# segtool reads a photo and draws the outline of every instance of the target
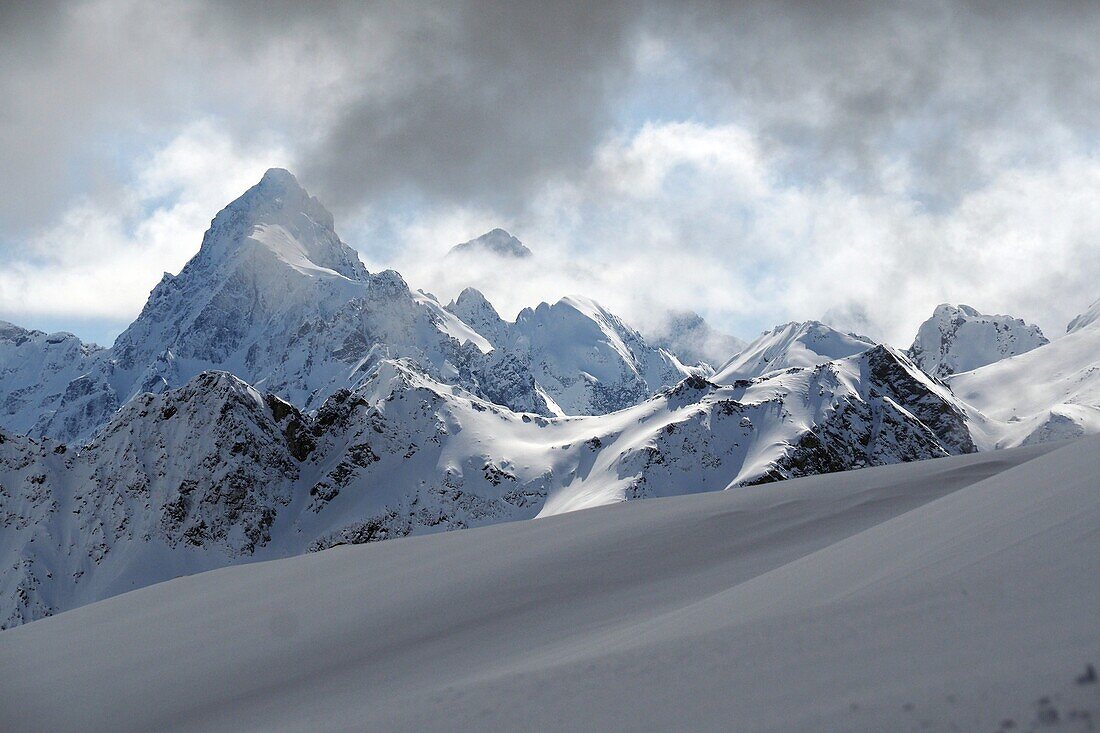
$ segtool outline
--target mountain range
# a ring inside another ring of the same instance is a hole
[[[628,500],[720,490],[818,474],[1031,444],[1100,431],[1100,304],[1073,320],[1068,334],[1049,342],[1036,327],[1009,316],[988,316],[966,306],[939,306],[906,352],[814,322],[784,324],[746,344],[719,333],[693,312],[678,313],[665,331],[648,338],[593,300],[576,295],[525,309],[510,322],[477,290],[467,289],[449,304],[408,286],[395,271],[370,273],[335,232],[333,217],[284,170],[275,169],[214,217],[197,253],[177,275],[165,274],[137,318],[109,349],[0,322],[0,625],[6,628],[181,575],[254,560],[288,557],[331,547],[558,514]],[[530,250],[499,228],[457,248],[456,256],[530,256]]]

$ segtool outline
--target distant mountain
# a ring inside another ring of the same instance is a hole
[[[976,369],[949,377],[947,381],[955,394],[1001,424],[992,437],[997,448],[1075,437],[1100,431],[1100,321],[1096,318],[1099,310],[1095,304],[1090,310],[1072,319],[1065,336],[1016,356],[998,361]]]
[[[1089,309],[1073,318],[1067,325],[1066,329],[1067,333],[1072,333],[1100,321],[1100,300],[1096,300],[1089,308]]]
[[[495,344],[428,295],[411,291],[397,272],[368,273],[353,250],[334,233],[332,216],[284,170],[272,169],[253,187],[215,216],[198,252],[178,275],[165,274],[140,314],[109,350],[83,344],[72,335],[32,333],[6,323],[0,329],[0,425],[16,432],[78,442],[88,439],[116,410],[137,395],[181,386],[203,370],[225,370],[308,411],[339,389],[355,387],[381,359],[408,359],[430,377],[464,388],[514,410],[545,414],[604,412],[625,407],[693,372],[673,363],[616,318],[594,305],[583,316],[574,308],[559,306],[542,326],[568,340],[569,334],[555,330],[554,318],[561,316],[595,339],[609,338],[606,349],[589,351],[585,345],[562,363],[544,336]],[[500,244],[508,235],[494,229],[485,241]]]
[[[445,307],[430,295],[411,291],[397,272],[369,273],[335,233],[331,215],[285,171],[275,169],[216,216],[195,257],[176,275],[164,275],[138,317],[109,350],[85,344],[71,334],[46,334],[0,323],[0,567],[0,625],[14,625],[169,578],[240,562],[278,558],[326,548],[554,514],[629,500],[724,489],[821,473],[942,456],[1100,431],[1100,322],[1083,314],[1060,340],[947,379],[924,373],[906,354],[816,322],[785,324],[761,335],[713,374],[709,366],[685,365],[676,348],[731,348],[696,316],[685,314],[662,348],[590,299],[575,296],[525,309],[507,322],[480,292],[469,288]],[[945,353],[958,365],[973,328],[985,346],[1019,345],[1020,335],[999,342],[1002,326],[967,314]]]
[[[507,258],[527,258],[532,256],[532,251],[516,238],[503,229],[496,228],[476,238],[452,247],[447,255],[483,255],[487,254]]]
[[[528,366],[537,388],[559,415],[600,414],[622,409],[639,402],[663,387],[670,386],[689,376],[703,371],[685,366],[667,352],[649,345],[639,333],[592,300],[577,296],[563,298],[553,305],[545,303],[520,311],[514,324],[504,321],[479,291],[468,287],[447,309],[487,337],[495,348],[516,358]]]
[[[812,367],[834,360],[860,353],[875,346],[872,340],[859,335],[843,333],[817,321],[793,322],[778,326],[758,337],[717,370],[714,378],[716,382],[724,384],[743,379],[750,379],[793,367]]]
[[[118,397],[106,379],[110,351],[92,344],[86,344],[70,333],[47,334],[40,331],[27,330],[0,320],[0,425],[18,434],[71,436],[85,431],[107,419],[120,406]]]
[[[1011,316],[982,314],[969,306],[942,304],[936,308],[932,316],[922,324],[908,354],[921,369],[934,376],[941,378],[978,368],[1005,358],[1025,353],[1049,342],[1038,327]]]

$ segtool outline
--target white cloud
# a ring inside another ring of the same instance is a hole
[[[81,200],[69,206],[57,223],[33,236],[0,270],[0,315],[18,322],[20,316],[72,316],[76,318],[134,318],[163,272],[177,272],[196,250],[213,215],[259,179],[268,167],[287,164],[288,154],[271,140],[243,150],[211,120],[202,120],[187,127],[163,147],[135,167],[131,184],[107,203]]]
[[[855,191],[838,180],[791,183],[752,133],[739,126],[679,122],[644,125],[633,134],[609,137],[581,177],[549,181],[518,216],[504,218],[488,208],[420,205],[400,212],[368,207],[351,224],[336,222],[346,240],[360,248],[370,269],[397,268],[410,283],[448,300],[468,285],[480,288],[508,318],[524,307],[572,293],[588,294],[639,325],[658,319],[666,308],[692,308],[733,334],[748,337],[780,321],[823,317],[904,347],[937,302],[966,302],[982,310],[1006,312],[1038,322],[1051,336],[1100,294],[1100,213],[1093,204],[1100,195],[1100,161],[1078,150],[1056,165],[1008,167],[949,211],[930,213],[907,196],[905,183],[875,192]],[[213,214],[255,182],[271,165],[291,165],[288,153],[273,139],[243,149],[213,120],[195,122],[134,168],[129,186],[111,202],[76,201],[56,224],[27,241],[0,270],[0,316],[19,322],[21,316],[132,319],[163,271],[177,272],[195,252]],[[441,259],[451,246],[497,226],[508,228],[535,251],[534,259],[511,263],[458,263]],[[895,175],[903,182],[908,172],[901,165]]]
[[[905,347],[919,324],[941,301],[966,302],[982,310],[1008,312],[1037,322],[1055,336],[1069,318],[1100,295],[1093,284],[1100,279],[1100,214],[1094,204],[1100,194],[1100,161],[1083,154],[1069,156],[1057,166],[1007,168],[946,213],[929,213],[906,195],[903,183],[878,192],[856,192],[834,179],[796,185],[784,181],[750,133],[736,125],[647,124],[633,135],[613,138],[600,149],[583,180],[553,182],[532,202],[523,221],[495,220],[491,212],[455,208],[424,212],[412,225],[395,227],[405,243],[391,264],[403,272],[414,287],[425,287],[447,300],[468,284],[480,288],[510,317],[521,307],[572,292],[585,292],[640,323],[668,308],[691,307],[734,333],[747,337],[781,320],[819,318],[828,313],[841,326],[861,329]],[[509,228],[536,252],[535,260],[485,270],[438,260],[448,247],[498,225]]]

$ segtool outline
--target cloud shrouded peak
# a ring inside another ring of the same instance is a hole
[[[499,228],[494,229],[476,238],[454,246],[449,252],[450,255],[469,255],[490,254],[502,257],[525,258],[533,256],[531,250],[518,239],[503,229]]]
[[[750,334],[780,322],[818,317],[904,346],[937,302],[973,301],[1025,317],[1054,333],[1098,293],[1087,292],[1099,279],[1100,123],[1093,111],[1100,105],[1100,6],[1085,3],[993,4],[961,0],[829,4],[782,2],[515,3],[471,0],[444,3],[336,2],[322,4],[92,1],[0,9],[0,93],[7,102],[0,130],[0,318],[40,327],[77,329],[90,318],[104,329],[81,334],[104,341],[134,316],[162,271],[177,272],[194,252],[212,215],[274,165],[288,166],[340,218],[341,232],[373,269],[398,268],[411,282],[448,299],[475,285],[509,318],[526,305],[577,291],[591,295],[640,326],[673,308],[696,311],[720,332]],[[534,254],[510,260],[507,288],[463,259],[433,267],[452,245],[499,224],[522,235]]]

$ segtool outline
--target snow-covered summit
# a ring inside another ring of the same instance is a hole
[[[856,334],[844,333],[818,321],[787,323],[765,332],[719,369],[714,378],[717,383],[731,383],[738,380],[755,378],[772,372],[794,367],[811,367],[866,351],[876,345],[871,339]]]
[[[479,290],[467,286],[456,299],[446,306],[447,310],[455,315],[495,345],[507,343],[507,324],[486,297]]]
[[[240,249],[259,244],[288,264],[308,274],[336,274],[354,280],[363,280],[367,274],[355,251],[342,242],[335,233],[333,217],[318,200],[305,191],[291,173],[282,169],[269,169],[259,182],[222,210],[213,220],[195,262],[207,266],[229,266],[224,260],[235,255]]]
[[[1018,355],[1049,343],[1038,327],[1008,315],[986,315],[967,305],[940,304],[934,311],[933,316],[922,324],[908,353],[915,363],[927,373],[940,378],[978,368],[1002,359]]]
[[[490,231],[476,238],[452,247],[448,255],[463,254],[467,255],[478,254],[492,254],[500,257],[517,258],[527,258],[532,256],[532,251],[518,239],[503,229],[495,228]]]

